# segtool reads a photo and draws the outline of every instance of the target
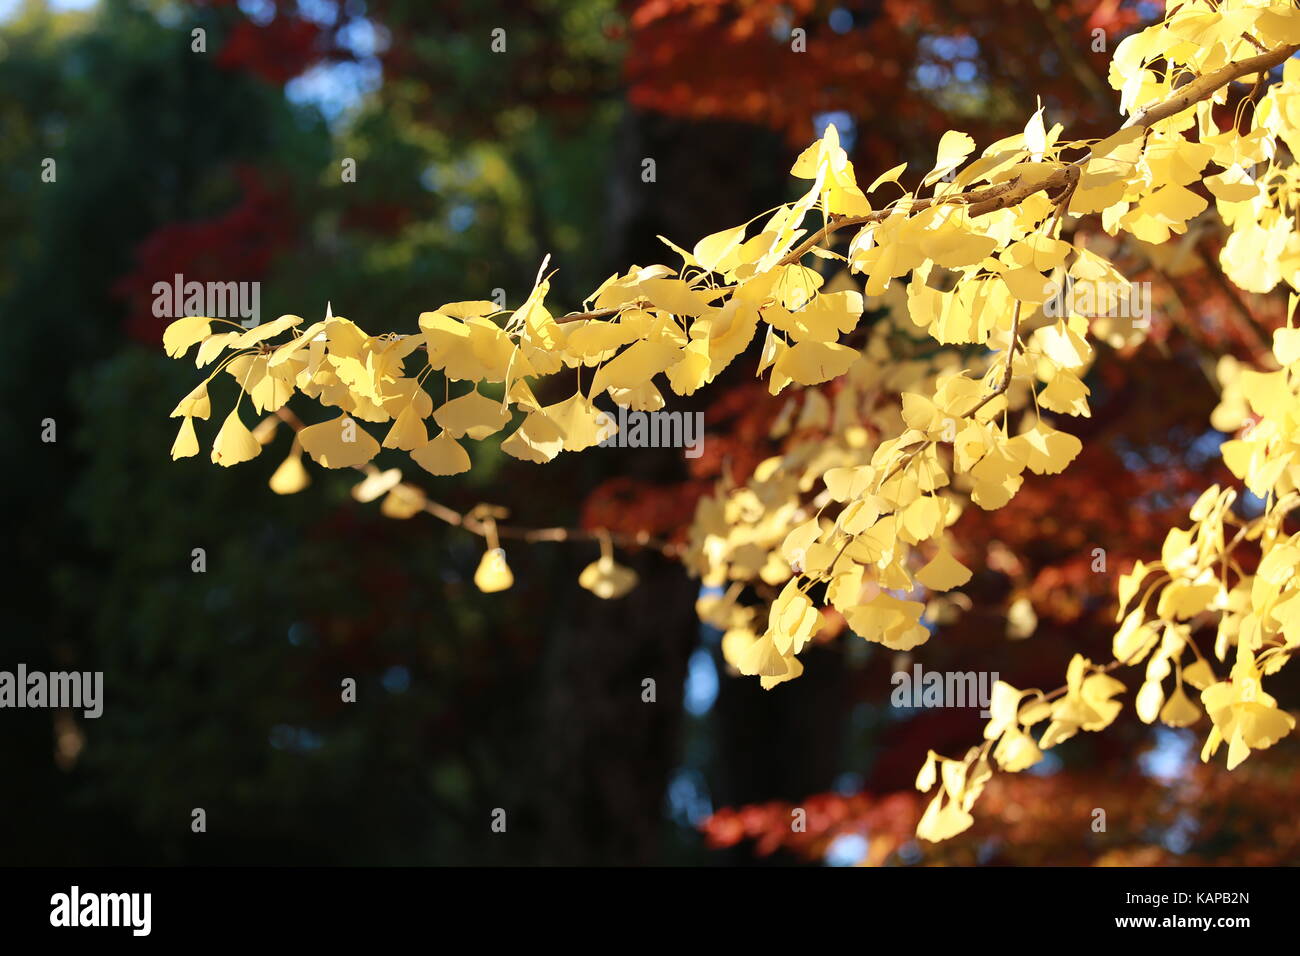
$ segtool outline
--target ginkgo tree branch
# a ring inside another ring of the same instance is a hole
[[[1041,191],[1052,196],[1057,207],[1055,218],[1059,223],[1079,182],[1082,170],[1092,155],[1090,151],[1078,159],[1061,165],[1045,176],[1027,180],[1019,175],[1003,182],[950,194],[905,201],[904,213],[915,214],[939,205],[961,205],[972,218],[1018,205]],[[1120,128],[1149,128],[1207,98],[1232,81],[1253,74],[1262,76],[1300,49],[1300,43],[1267,51],[1187,81],[1178,91],[1162,101],[1133,114]],[[778,266],[793,265],[840,230],[881,222],[900,212],[896,205],[858,216],[833,216],[779,260]],[[1008,391],[1012,380],[1014,360],[1019,343],[1021,303],[1016,301],[1005,369],[1000,385],[984,397],[967,415],[973,414]],[[602,533],[560,528],[515,529],[496,529],[497,534],[532,541],[588,540]],[[430,501],[425,509],[444,521],[483,535],[487,526],[469,514],[463,514]],[[556,317],[557,324],[616,316],[626,309],[647,304],[640,298],[616,307],[573,312]],[[667,555],[675,552],[675,547],[642,535],[620,537],[629,544],[655,547]],[[880,481],[884,485],[931,440],[898,461]]]
[[[483,300],[449,303],[420,317],[422,337],[369,334],[331,313],[284,344],[248,349],[303,322],[293,315],[243,333],[214,333],[207,318],[181,318],[164,332],[164,347],[176,358],[199,343],[198,367],[233,349],[224,366],[259,410],[279,409],[297,391],[339,409],[339,417],[297,430],[297,446],[271,481],[277,492],[303,486],[299,447],[325,468],[353,467],[367,475],[353,496],[368,501],[387,491],[384,513],[407,518],[421,509],[488,542],[474,583],[490,594],[514,583],[497,540],[599,540],[605,565],[614,536],[603,530],[499,528],[505,509],[482,505],[462,514],[369,464],[382,448],[399,448],[434,476],[464,473],[473,465],[460,441],[481,441],[516,422],[501,451],[539,464],[604,443],[595,400],[606,393],[622,408],[651,411],[665,405],[656,378],[687,396],[712,382],[766,330],[758,371],[774,396],[793,383],[808,389],[768,433],[791,438],[736,485],[725,476],[701,502],[680,549],[646,535],[618,537],[674,556],[708,585],[727,581],[723,654],[729,665],[771,688],[804,672],[799,656],[833,606],[861,639],[905,651],[930,639],[925,597],[962,587],[973,575],[950,551],[962,494],[984,510],[1003,508],[1019,491],[1027,473],[1058,474],[1081,453],[1082,442],[1042,413],[1089,416],[1090,307],[1048,310],[1049,276],[1085,283],[1094,294],[1132,291],[1116,262],[1062,236],[1065,217],[1101,214],[1107,231],[1159,245],[1185,230],[1209,203],[1186,186],[1199,177],[1222,205],[1234,238],[1221,260],[1240,288],[1274,289],[1285,276],[1266,252],[1294,239],[1292,190],[1271,188],[1278,143],[1300,135],[1281,97],[1265,91],[1250,134],[1219,130],[1211,115],[1198,143],[1187,122],[1162,124],[1246,76],[1265,76],[1300,48],[1290,43],[1205,71],[1245,50],[1235,33],[1247,23],[1271,44],[1299,36],[1300,10],[1279,5],[1216,23],[1217,13],[1176,8],[1117,57],[1127,106],[1135,90],[1169,89],[1103,141],[1062,141],[1037,111],[1021,133],[991,146],[960,174],[975,140],[956,129],[945,134],[922,187],[881,209],[872,209],[833,127],[801,154],[790,172],[813,184],[800,199],[779,205],[757,235],[745,238],[754,220],[704,238],[689,252],[665,240],[683,261],[613,275],[585,301],[594,308],[553,317],[543,302],[550,289],[545,261],[528,299],[503,322],[500,305]],[[1079,730],[1101,730],[1120,708],[1109,672],[1076,655],[1050,725],[1036,744],[996,700],[997,728],[954,775],[944,763],[947,796],[934,799],[917,834],[939,840],[963,830],[992,758],[1007,771]],[[1195,532],[1172,531],[1139,609],[1163,586],[1156,612],[1167,625],[1160,653],[1173,658],[1181,691],[1184,622],[1209,609],[1221,589],[1202,580],[1206,555],[1218,555],[1234,492],[1215,487],[1192,508]],[[1243,374],[1231,411],[1249,408],[1263,424],[1223,447],[1224,462],[1262,499],[1274,532],[1282,531],[1277,502],[1300,478],[1289,466],[1295,383],[1287,371]],[[1300,562],[1300,542],[1263,534],[1257,592],[1270,599],[1238,642],[1238,665],[1206,700],[1215,730],[1232,734],[1221,702],[1264,667],[1249,642],[1300,642],[1300,588],[1269,566]],[[824,276],[802,267],[806,255],[840,259],[829,243],[841,229],[865,226],[850,248],[849,271],[867,275],[866,287],[822,288]],[[909,363],[889,339],[910,322],[939,344],[1006,349],[977,360],[961,349],[962,367],[928,356]],[[212,461],[227,466],[254,458],[261,449],[240,419],[238,398],[212,444]],[[211,415],[205,382],[181,401],[173,459],[199,454],[192,419]],[[473,386],[436,407],[421,385],[429,369]],[[1284,719],[1253,713],[1247,750],[1271,746]],[[1280,365],[1300,367],[1300,333],[1288,323],[1272,344]],[[578,582],[607,598],[621,585],[593,564]],[[888,294],[889,319],[862,328],[864,298]],[[561,402],[541,387],[569,369],[578,373],[577,389]],[[1161,688],[1153,667],[1136,707],[1145,721]],[[1135,570],[1119,584],[1121,613],[1146,578]],[[900,397],[901,409],[867,413],[884,388]],[[422,344],[428,368],[407,376],[402,362]],[[351,417],[391,424],[382,445]],[[1285,621],[1274,612],[1284,584],[1295,599]],[[1116,634],[1116,659],[1132,660],[1131,635]],[[1205,48],[1186,42],[1188,26],[1215,39]],[[1268,161],[1270,183],[1257,181],[1245,168]],[[898,181],[902,165],[882,175],[867,191]],[[484,384],[505,383],[500,399],[479,392]],[[827,585],[820,609],[808,595],[815,584]],[[1041,306],[1045,322],[1020,337]],[[1228,767],[1245,758],[1234,738]],[[1019,372],[1029,391],[1010,390]],[[933,778],[933,757],[917,783]],[[841,340],[862,333],[861,349]],[[952,442],[951,461],[935,446]]]
[[[882,222],[891,216],[897,214],[897,208],[891,207],[860,216],[832,216],[822,228],[816,231],[780,260],[779,265],[789,265],[797,263],[809,252],[839,230],[856,226]],[[942,204],[960,204],[973,205],[983,202],[993,202],[1015,191],[1018,178],[1003,183],[940,197],[929,197],[917,200],[908,205],[905,211],[909,213],[917,213]]]
[[[1300,50],[1300,43],[1279,47],[1249,58],[1228,64],[1212,72],[1188,81],[1169,97],[1132,115],[1116,132],[1133,127],[1148,128],[1214,95],[1219,89],[1244,76],[1267,73]],[[1062,166],[1045,178],[1026,183],[1018,177],[999,183],[958,193],[914,200],[906,208],[907,213],[917,213],[941,204],[965,205],[970,216],[975,217],[1017,205],[1038,192],[1070,189],[1077,183],[1082,169],[1092,156],[1088,154]],[[806,238],[780,261],[780,265],[796,264],[813,249],[842,229],[882,222],[897,211],[891,207],[859,216],[831,216],[824,225]],[[612,316],[638,303],[633,302],[614,308],[570,312],[556,318],[557,324]]]
[[[1180,87],[1176,93],[1158,103],[1140,110],[1125,123],[1123,129],[1135,126],[1146,128],[1181,112],[1194,104],[1211,96],[1219,89],[1240,78],[1259,73],[1267,73],[1283,63],[1300,50],[1300,43],[1281,46],[1256,56],[1229,63],[1218,69],[1190,80]]]
[[[507,510],[493,506],[488,508],[479,507],[464,513],[433,500],[421,491],[423,497],[421,509],[446,524],[461,528],[485,539],[494,534],[499,537],[531,543],[552,542],[597,542],[606,540],[617,546],[627,548],[643,548],[655,551],[670,559],[676,559],[680,554],[682,546],[643,531],[632,534],[614,531],[604,528],[538,527],[525,527],[513,525],[498,525],[496,520],[508,517]],[[284,421],[296,434],[306,427],[301,419],[287,407],[283,406],[267,417],[266,421]],[[363,475],[371,476],[379,472],[373,465],[351,467]],[[490,520],[480,517],[480,512],[491,514]]]

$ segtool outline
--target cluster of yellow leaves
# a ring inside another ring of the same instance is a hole
[[[1190,509],[1191,528],[1169,530],[1158,562],[1140,562],[1120,579],[1112,664],[1102,669],[1077,654],[1070,665],[1065,695],[1053,702],[1039,690],[1018,690],[1000,681],[994,686],[984,748],[976,748],[977,759],[992,758],[1002,770],[1017,772],[1037,763],[1045,751],[1078,732],[1105,729],[1123,706],[1113,698],[1126,687],[1107,672],[1118,665],[1146,667],[1133,708],[1141,721],[1185,728],[1208,716],[1211,725],[1200,756],[1206,762],[1227,742],[1227,767],[1232,770],[1256,750],[1268,748],[1292,731],[1297,721],[1262,689],[1262,679],[1281,670],[1300,648],[1300,534],[1285,535],[1283,521],[1300,503],[1295,441],[1300,440],[1300,383],[1290,327],[1275,332],[1273,355],[1282,368],[1269,374],[1242,369],[1234,362],[1221,363],[1220,374],[1227,387],[1213,417],[1214,425],[1232,431],[1246,424],[1246,434],[1221,446],[1225,463],[1264,504],[1262,515],[1246,521],[1233,511],[1238,492],[1212,485]],[[922,837],[940,840],[970,826],[969,802],[958,809],[935,798]],[[1252,574],[1233,556],[1243,543],[1257,547],[1260,559]],[[1217,621],[1212,652],[1203,653],[1193,637]],[[1045,719],[1049,722],[1036,741],[1030,728]]]
[[[684,397],[705,386],[759,339],[757,370],[774,396],[796,385],[773,434],[784,446],[739,486],[725,479],[698,506],[682,560],[720,594],[699,600],[700,617],[722,629],[728,664],[772,687],[803,672],[798,656],[818,635],[831,608],[863,639],[899,651],[922,645],[971,575],[946,532],[967,505],[1000,509],[1018,493],[1026,474],[1058,474],[1081,451],[1078,439],[1054,426],[1051,416],[1087,416],[1094,315],[1044,307],[1066,283],[1098,303],[1127,295],[1128,283],[1107,257],[1066,237],[1073,219],[1096,215],[1109,235],[1156,247],[1182,234],[1209,205],[1192,186],[1205,184],[1230,235],[1221,256],[1226,273],[1244,289],[1300,288],[1295,146],[1300,145],[1300,73],[1289,57],[1300,43],[1300,14],[1291,3],[1193,0],[1117,47],[1109,77],[1130,122],[1102,142],[1067,140],[1040,108],[1019,132],[982,150],[963,131],[947,131],[915,193],[903,187],[904,164],[861,187],[833,126],[799,156],[791,171],[808,189],[769,214],[703,238],[690,251],[663,240],[681,262],[633,267],[609,277],[585,301],[583,312],[555,316],[544,303],[550,286],[544,267],[523,305],[507,314],[488,301],[452,302],[419,317],[419,334],[371,335],[333,314],[303,330],[297,315],[230,332],[208,318],[181,318],[164,334],[167,353],[179,358],[197,345],[196,366],[216,368],[172,413],[182,419],[173,458],[200,452],[193,421],[211,416],[207,384],[225,370],[241,390],[211,445],[211,460],[226,467],[256,457],[272,434],[245,427],[238,411],[245,395],[256,413],[277,413],[298,392],[338,414],[302,429],[270,485],[288,494],[308,483],[301,452],[323,467],[366,470],[354,494],[401,518],[426,508],[422,490],[371,463],[383,448],[402,451],[433,476],[469,471],[472,443],[498,436],[504,453],[538,464],[590,448],[614,433],[612,405],[644,412],[665,408],[664,388]],[[1206,754],[1228,739],[1231,764],[1272,741],[1289,720],[1257,686],[1288,659],[1297,637],[1296,545],[1279,534],[1300,482],[1294,366],[1300,358],[1300,329],[1278,331],[1276,373],[1219,368],[1228,385],[1216,419],[1252,415],[1252,427],[1224,448],[1225,462],[1268,507],[1246,535],[1265,551],[1258,573],[1243,575],[1223,538],[1233,494],[1212,489],[1193,512],[1196,528],[1172,531],[1159,564],[1137,567],[1122,586],[1116,659],[1148,666],[1137,709],[1143,719],[1184,726],[1200,714],[1183,683],[1199,689],[1214,726]],[[1119,713],[1119,681],[1079,656],[1058,697],[1000,686],[985,744],[958,761],[933,756],[917,783],[932,786],[939,766],[944,785],[921,826],[937,839],[963,829],[992,764],[1017,771],[1075,732],[1102,729]],[[1230,81],[1254,79],[1233,66],[1265,50],[1285,71],[1263,95],[1247,132],[1217,124],[1212,107],[1227,101]],[[1193,625],[1209,612],[1221,614],[1217,659],[1238,648],[1232,674],[1219,682],[1191,640]],[[636,579],[604,549],[579,582],[602,598],[622,596]],[[514,579],[492,532],[475,581],[485,592],[508,588]],[[863,334],[858,327],[868,304],[888,312]],[[1102,338],[1131,342],[1133,330],[1106,323]],[[444,401],[435,401],[423,383],[435,371],[443,380]],[[1156,575],[1135,611],[1124,613],[1148,575]],[[842,255],[832,237],[854,229]],[[947,348],[922,353],[917,335]],[[360,423],[386,428],[381,441]],[[1158,589],[1154,621],[1145,612]]]
[[[1252,130],[1240,135],[1235,128],[1220,131],[1212,119],[1213,105],[1226,103],[1226,86],[1191,110],[1181,112],[1153,126],[1163,146],[1148,162],[1148,187],[1139,194],[1127,193],[1122,204],[1106,211],[1107,226],[1118,222],[1146,241],[1161,242],[1205,208],[1205,201],[1186,187],[1200,179],[1214,198],[1220,218],[1232,231],[1221,254],[1221,265],[1235,284],[1250,292],[1268,292],[1284,280],[1295,289],[1300,282],[1300,238],[1294,226],[1296,172],[1292,159],[1300,142],[1295,118],[1300,90],[1300,68],[1294,60],[1286,61],[1281,84],[1271,85],[1258,105]],[[1203,75],[1267,49],[1300,43],[1300,24],[1292,4],[1257,0],[1216,3],[1181,3],[1164,21],[1126,39],[1117,47],[1110,68],[1110,84],[1121,93],[1123,110],[1130,113],[1173,94],[1186,74]],[[1211,162],[1220,168],[1212,175],[1202,177],[1202,170]]]
[[[1001,356],[978,378],[964,369],[914,372],[921,384],[890,382],[903,396],[899,428],[871,419],[867,396],[887,379],[873,364],[872,342],[846,367],[833,407],[815,391],[805,392],[798,425],[821,424],[824,430],[762,465],[741,489],[724,484],[698,507],[688,562],[708,583],[747,582],[782,588],[763,615],[729,600],[723,652],[733,667],[772,686],[802,672],[795,656],[819,628],[810,596],[822,584],[826,600],[861,638],[905,650],[927,640],[925,594],[961,586],[969,576],[941,536],[967,499],[984,509],[1004,506],[1020,487],[1025,472],[1057,473],[1080,451],[1078,440],[1043,421],[1041,411],[1088,416],[1086,372],[1095,357],[1088,338],[1091,317],[1071,312],[1052,319],[1042,305],[1067,282],[1095,302],[1128,295],[1128,283],[1107,259],[1064,240],[1055,228],[1061,219],[1099,213],[1105,230],[1151,244],[1167,242],[1207,207],[1189,185],[1202,180],[1216,198],[1228,226],[1242,230],[1264,218],[1292,236],[1292,164],[1276,148],[1287,119],[1268,104],[1288,90],[1293,63],[1259,108],[1257,127],[1247,134],[1215,127],[1211,107],[1228,96],[1226,79],[1212,94],[1146,125],[1138,121],[1150,106],[1175,95],[1190,71],[1204,75],[1265,48],[1300,42],[1300,16],[1290,4],[1181,4],[1165,22],[1126,42],[1112,78],[1135,122],[1097,144],[1063,141],[1059,125],[1046,129],[1040,109],[1021,133],[993,144],[962,169],[975,143],[957,130],[943,136],[934,168],[923,180],[933,196],[904,195],[880,214],[846,213],[868,219],[849,245],[848,266],[866,277],[866,296],[884,299],[941,344],[987,346]],[[1291,491],[1292,457],[1276,447],[1292,433],[1287,425],[1250,432],[1241,447],[1225,447],[1225,457],[1238,475],[1253,471],[1252,490]],[[1250,404],[1294,408],[1284,372],[1246,375]],[[820,182],[847,183],[832,140],[806,150],[794,172],[812,179],[813,162],[824,161]],[[1076,720],[1053,712],[1049,743],[1110,723],[1097,717]],[[1283,278],[1300,288],[1300,273],[1283,262],[1278,277],[1265,284],[1234,273],[1244,287],[1267,291]],[[1188,720],[1179,686],[1161,708],[1169,723]],[[1265,184],[1243,192],[1242,171],[1267,161]],[[1300,354],[1300,340],[1286,329],[1278,357],[1285,366]],[[1180,583],[1165,600],[1184,607],[1205,591]],[[779,311],[773,328],[798,341],[806,328]],[[1080,681],[1093,693],[1123,689],[1100,672]],[[1008,429],[1008,413],[1025,408],[1030,396],[1039,415],[1022,417],[1018,435]],[[1017,193],[1017,203],[983,209],[999,185]],[[1280,257],[1254,251],[1242,257],[1254,268]],[[1071,693],[1057,707],[1079,711],[1088,696]],[[901,166],[877,180],[867,192],[900,178]],[[1176,631],[1168,639],[1167,655],[1177,653]],[[783,355],[780,341],[763,360]]]

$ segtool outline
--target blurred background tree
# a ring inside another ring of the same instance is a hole
[[[945,128],[971,129],[983,144],[1021,126],[1039,98],[1074,135],[1106,130],[1116,108],[1103,76],[1115,42],[1159,13],[1155,5],[1123,2],[610,0],[259,0],[0,2],[0,161],[8,202],[0,209],[3,439],[21,463],[7,478],[21,515],[10,533],[15,620],[0,665],[105,671],[104,717],[6,710],[0,757],[7,772],[4,863],[323,863],[1006,862],[1236,859],[1263,838],[1285,860],[1295,840],[1270,828],[1269,808],[1300,785],[1281,746],[1229,780],[1188,773],[1187,736],[1136,724],[1062,748],[1040,776],[1010,782],[982,825],[936,852],[910,841],[917,805],[909,787],[927,747],[964,747],[979,731],[977,712],[891,708],[889,674],[910,662],[856,642],[827,643],[808,656],[806,677],[769,693],[727,677],[716,642],[693,613],[697,586],[656,553],[630,555],[643,585],[621,601],[600,602],[575,584],[595,545],[514,546],[515,588],[488,598],[470,584],[480,543],[425,516],[394,522],[349,497],[350,475],[320,474],[303,494],[279,498],[265,487],[279,454],[219,476],[201,458],[171,464],[169,410],[192,376],[162,354],[151,289],[157,280],[260,281],[263,316],[343,314],[368,327],[415,331],[417,314],[445,302],[502,294],[515,306],[549,253],[558,299],[574,306],[616,268],[664,260],[659,234],[685,244],[789,198],[788,168],[798,148],[834,121],[861,171],[928,163]],[[1214,268],[1215,236],[1198,234],[1176,262],[1131,253],[1133,273],[1156,280],[1156,326],[1141,363],[1097,363],[1083,457],[1062,476],[1030,482],[1009,509],[965,516],[958,535],[988,550],[968,591],[974,606],[925,648],[926,669],[995,670],[1018,685],[1054,681],[1073,650],[1108,647],[1114,580],[1132,558],[1148,554],[1216,472],[1212,348],[1250,359],[1266,304],[1231,295]],[[432,497],[463,510],[490,499],[525,524],[605,526],[678,537],[698,500],[724,472],[739,480],[778,446],[767,435],[781,408],[741,363],[717,388],[671,407],[705,411],[710,437],[696,462],[648,449],[563,457],[541,473],[484,445],[470,475],[424,482]],[[1027,808],[1058,805],[1064,792],[1108,808],[1115,838],[1091,841]],[[789,809],[819,808],[806,836],[789,834]],[[190,833],[192,808],[207,810],[208,834]],[[1108,574],[1091,572],[1092,547],[1107,549]],[[507,836],[488,828],[496,807],[508,810]],[[340,701],[343,679],[358,681],[357,703]],[[641,701],[643,678],[656,679],[657,703]],[[44,419],[57,422],[57,443],[40,442]],[[56,159],[57,181],[41,182],[44,158]],[[205,549],[206,572],[192,572],[193,549]],[[641,180],[643,159],[655,159],[656,182]]]

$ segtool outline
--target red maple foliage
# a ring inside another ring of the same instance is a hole
[[[1300,821],[1272,809],[1293,802],[1300,793],[1300,771],[1279,769],[1275,761],[1230,776],[1196,763],[1183,767],[1176,776],[1117,771],[1102,775],[1064,772],[1048,776],[1025,774],[994,777],[982,799],[982,811],[972,829],[939,846],[915,840],[914,829],[930,796],[909,789],[881,795],[818,795],[799,803],[773,802],[717,811],[701,825],[708,845],[718,850],[747,843],[760,857],[781,852],[802,860],[821,861],[836,849],[836,841],[852,837],[858,841],[844,857],[861,865],[1093,865],[1104,866],[1275,865],[1293,863],[1300,852]],[[796,810],[804,810],[801,827],[790,826]]]
[[[216,63],[224,69],[248,71],[275,85],[281,85],[301,74],[323,57],[319,41],[322,31],[316,24],[297,16],[281,15],[265,24],[257,24],[247,19],[240,19],[231,27],[217,56]]]
[[[241,193],[238,202],[225,213],[206,219],[170,223],[154,231],[135,248],[135,267],[114,284],[112,294],[126,300],[128,313],[125,329],[136,340],[155,348],[172,317],[154,315],[154,285],[158,282],[172,283],[174,275],[182,275],[186,281],[257,281],[265,275],[274,256],[291,241],[295,229],[293,212],[285,191],[274,187],[257,169],[242,164],[231,171]]]
[[[932,143],[952,124],[941,103],[927,93],[957,81],[986,83],[1022,95],[1031,90],[1081,110],[1083,123],[1102,119],[1104,102],[1080,100],[1079,73],[1091,69],[1093,89],[1106,70],[1106,54],[1092,52],[1097,29],[1111,50],[1121,34],[1140,19],[1138,4],[1115,1],[1073,0],[1041,6],[1027,0],[1014,11],[977,0],[881,0],[859,4],[799,0],[645,0],[634,5],[629,15],[632,44],[626,64],[631,104],[676,116],[743,121],[784,131],[793,147],[813,139],[815,115],[842,110],[852,116],[861,132],[855,157],[883,170],[907,157],[908,144]],[[962,126],[975,134],[990,128],[975,114]]]

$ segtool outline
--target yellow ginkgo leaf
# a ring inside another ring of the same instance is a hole
[[[946,499],[935,495],[921,495],[903,510],[899,530],[900,538],[908,543],[915,544],[933,537],[943,528],[947,510]]]
[[[1085,366],[1092,359],[1092,350],[1085,340],[1062,320],[1058,320],[1055,325],[1042,327],[1034,336],[1038,346],[1048,358],[1062,368],[1072,370]]]
[[[652,278],[640,283],[641,291],[654,306],[676,315],[697,316],[709,308],[709,292],[692,289],[689,284],[682,280],[674,278]]]
[[[961,164],[973,151],[975,144],[973,138],[961,131],[949,130],[943,134],[939,143],[935,165],[923,180],[922,186],[927,186],[937,181]],[[872,185],[871,191],[875,189],[878,182]]]
[[[1157,613],[1164,619],[1186,620],[1196,616],[1208,607],[1219,591],[1219,584],[1214,581],[1203,584],[1197,584],[1184,580],[1176,580],[1166,587],[1161,593],[1157,606]]]
[[[381,472],[376,469],[359,483],[352,488],[351,493],[354,500],[363,503],[369,503],[386,494],[401,481],[401,471],[395,467]]]
[[[1028,150],[1033,161],[1038,162],[1042,161],[1047,142],[1043,116],[1043,108],[1041,105],[1027,123],[1023,132],[1025,146]]]
[[[182,357],[190,347],[206,338],[210,333],[211,318],[188,316],[177,319],[169,324],[163,334],[163,345],[168,356],[174,358]]]
[[[543,408],[542,412],[558,429],[564,435],[563,450],[575,452],[597,445],[605,436],[606,419],[580,391],[566,400]]]
[[[184,417],[171,450],[171,458],[175,460],[196,455],[200,449],[193,424],[193,419],[188,415]]]
[[[1273,351],[1280,364],[1288,366],[1300,361],[1300,329],[1292,328],[1275,329],[1273,335]]]
[[[800,342],[784,351],[776,361],[773,369],[774,373],[804,385],[817,384],[837,378],[847,372],[849,368],[859,357],[857,350],[840,344],[808,340]]]
[[[1158,631],[1145,621],[1144,610],[1140,608],[1131,612],[1127,615],[1113,638],[1112,651],[1116,659],[1126,664],[1136,664],[1143,660],[1154,646],[1159,637]]]
[[[542,412],[533,412],[528,415],[518,429],[501,444],[501,449],[511,456],[541,464],[549,462],[563,450],[565,437],[560,428]]]
[[[602,599],[614,599],[622,597],[636,586],[638,578],[634,570],[618,564],[611,558],[603,556],[584,568],[579,577],[579,585]]]
[[[198,385],[184,398],[177,405],[169,417],[187,417],[205,420],[210,417],[210,403],[207,390],[207,383],[203,382]]]
[[[984,729],[983,737],[987,740],[998,739],[1008,728],[1016,724],[1021,699],[1026,693],[1001,680],[996,680],[993,685],[989,703],[989,720]]]
[[[434,412],[434,419],[453,439],[465,436],[475,440],[481,440],[495,433],[510,421],[510,412],[500,401],[486,397],[474,389],[465,394],[449,401]],[[520,381],[517,386],[526,386]]]
[[[468,471],[471,466],[471,460],[468,454],[460,444],[444,430],[421,447],[412,452],[411,456],[414,461],[431,474],[442,476],[459,474]]]
[[[783,656],[800,653],[804,646],[822,627],[823,619],[817,607],[799,588],[797,578],[791,578],[773,603],[769,617],[769,634],[778,652]]]
[[[317,463],[327,468],[357,467],[370,461],[380,450],[379,443],[350,416],[344,413],[337,418],[304,428],[298,434],[300,444]]]
[[[589,393],[593,400],[602,392],[611,388],[633,389],[646,384],[655,376],[681,359],[681,350],[673,345],[658,341],[641,341],[633,344],[603,366],[595,375]]]
[[[460,319],[479,318],[495,314],[502,310],[497,303],[490,300],[468,300],[444,304],[437,311],[445,315]]]
[[[405,407],[398,415],[383,442],[383,447],[411,451],[421,447],[428,442],[427,428],[412,404]]]
[[[281,407],[292,397],[294,389],[291,366],[282,367],[272,372],[266,357],[242,353],[225,366],[225,371],[233,377],[252,400],[256,411],[273,411]]]
[[[927,792],[932,789],[937,781],[938,771],[937,763],[938,755],[932,750],[927,752],[927,759],[918,773],[914,783],[915,789],[921,792]]]
[[[384,516],[396,519],[408,519],[423,510],[426,500],[424,492],[418,487],[405,483],[401,483],[392,488],[381,502],[380,511]]]
[[[196,368],[201,368],[209,364],[227,348],[231,347],[239,337],[241,333],[232,331],[227,333],[221,333],[209,336],[202,341],[196,352],[195,364]]]
[[[1042,758],[1042,752],[1031,736],[1013,726],[1003,734],[993,752],[994,758],[1003,769],[1009,772],[1020,772],[1038,763]]]
[[[760,675],[760,685],[763,690],[770,690],[782,683],[796,678],[802,675],[804,668],[803,664],[796,656],[790,656],[783,659],[788,668],[784,674],[771,676]]]
[[[1146,680],[1139,690],[1135,700],[1135,709],[1137,714],[1142,721],[1148,724],[1154,722],[1159,715],[1164,701],[1163,689],[1160,680]]]
[[[506,560],[504,551],[497,547],[484,552],[474,576],[474,584],[485,593],[493,593],[505,590],[512,586],[514,579]]]
[[[766,634],[752,643],[744,652],[737,666],[741,674],[748,676],[775,677],[782,676],[788,672],[790,666],[777,649],[771,635]]]
[[[746,227],[742,225],[707,236],[695,244],[693,258],[706,271],[713,271],[733,249],[743,241]]]
[[[274,493],[281,495],[295,494],[310,485],[310,477],[302,462],[301,451],[296,447],[277,468],[269,480],[269,486]]]
[[[821,529],[816,518],[811,518],[789,532],[782,543],[780,549],[780,554],[797,574],[804,567],[807,551],[819,537],[821,533]]]
[[[666,376],[673,392],[679,395],[690,396],[709,381],[712,364],[708,341],[699,338],[688,345],[681,359],[666,370]]]
[[[215,439],[211,453],[211,462],[227,467],[250,460],[259,454],[262,447],[240,419],[236,408],[229,413]]]
[[[829,493],[836,501],[847,502],[859,498],[870,488],[876,477],[876,470],[869,465],[852,467],[834,468],[825,472],[823,479]]]
[[[298,336],[283,344],[276,347],[269,360],[269,367],[276,367],[282,364],[296,359],[301,351],[311,345],[320,335],[320,341],[324,341],[323,332],[326,326],[326,321],[314,323],[301,332]]]
[[[1060,413],[1075,416],[1090,417],[1091,413],[1086,400],[1091,391],[1078,377],[1068,370],[1059,369],[1038,396],[1041,407]]]
[[[1007,610],[1007,637],[1012,640],[1022,640],[1031,636],[1038,626],[1038,618],[1031,601],[1026,597],[1022,596],[1013,601]]]
[[[1216,681],[1210,664],[1203,660],[1197,660],[1196,662],[1184,668],[1182,674],[1183,681],[1200,690],[1206,689]]]
[[[972,572],[953,557],[945,547],[924,567],[916,573],[917,580],[931,590],[944,591],[964,585],[972,577]]]
[[[1011,440],[1018,454],[1023,454],[1027,467],[1036,474],[1057,474],[1064,470],[1082,450],[1082,443],[1076,436],[1050,428],[1040,421],[1033,428]]]
[[[866,191],[873,192],[879,187],[887,183],[896,183],[902,174],[906,169],[908,164],[905,162],[895,166],[883,173],[875,179]]]
[[[865,604],[848,609],[845,616],[853,631],[869,641],[880,643],[894,650],[908,650],[928,641],[930,631],[918,621],[926,606],[920,602],[901,600],[885,592],[881,592]]]
[[[744,654],[758,639],[750,627],[738,626],[726,630],[721,638],[720,647],[723,658],[728,667],[739,673],[740,665]]]
[[[936,843],[946,840],[968,829],[974,823],[974,818],[956,800],[950,799],[945,800],[945,791],[940,791],[930,803],[918,824],[916,832],[919,838]]]
[[[1174,727],[1181,727],[1188,726],[1196,722],[1201,716],[1201,709],[1189,699],[1180,684],[1160,710],[1159,717],[1164,724]]]
[[[283,315],[271,322],[258,325],[241,334],[234,343],[234,347],[243,349],[274,336],[288,329],[298,325],[303,321],[302,317],[291,315]]]

